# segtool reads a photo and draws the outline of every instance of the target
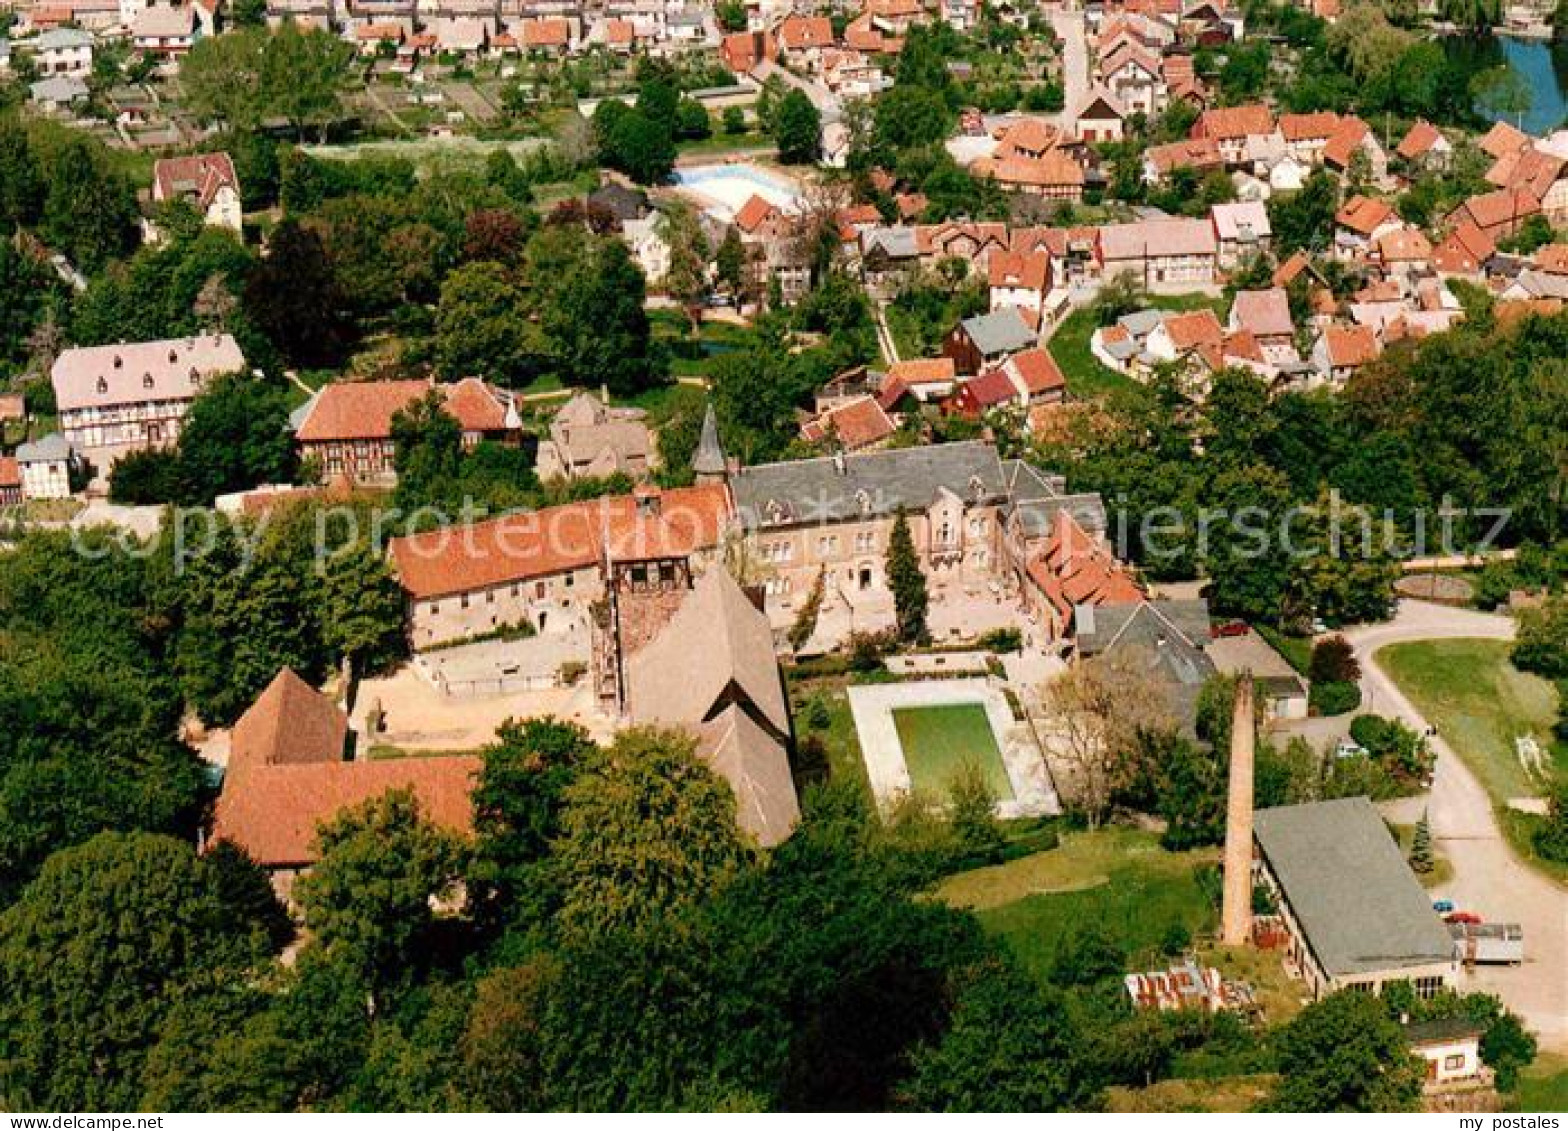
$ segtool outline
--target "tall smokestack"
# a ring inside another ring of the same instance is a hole
[[[1254,689],[1250,671],[1242,671],[1237,677],[1231,737],[1222,905],[1222,943],[1233,948],[1248,943],[1251,927],[1253,811],[1255,738],[1254,719]]]

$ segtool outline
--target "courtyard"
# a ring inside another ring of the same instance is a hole
[[[1059,814],[1060,806],[1043,759],[1028,724],[1015,719],[999,682],[987,679],[950,679],[851,686],[846,690],[871,790],[880,808],[887,811],[902,796],[918,792],[943,802],[953,774],[968,761],[976,764],[997,796],[996,812],[1001,819]]]

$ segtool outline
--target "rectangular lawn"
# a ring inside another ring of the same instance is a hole
[[[895,727],[914,789],[940,797],[945,796],[952,777],[965,762],[973,761],[980,767],[998,800],[1012,800],[1014,793],[984,706],[980,702],[948,705],[895,708],[892,712]]]

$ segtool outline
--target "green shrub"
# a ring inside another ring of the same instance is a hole
[[[1337,716],[1356,709],[1360,704],[1361,699],[1359,687],[1355,683],[1333,681],[1321,683],[1312,683],[1309,696],[1309,707],[1316,713],[1323,716]]]
[[[1013,653],[1021,650],[1023,642],[1021,630],[1015,627],[995,628],[983,634],[977,641],[979,647],[998,653]]]

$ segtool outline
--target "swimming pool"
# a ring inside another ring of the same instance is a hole
[[[780,208],[792,209],[797,205],[799,197],[798,186],[785,178],[768,172],[749,164],[738,163],[701,166],[675,170],[674,177],[676,184],[733,215],[740,210],[751,196],[756,195]]]

